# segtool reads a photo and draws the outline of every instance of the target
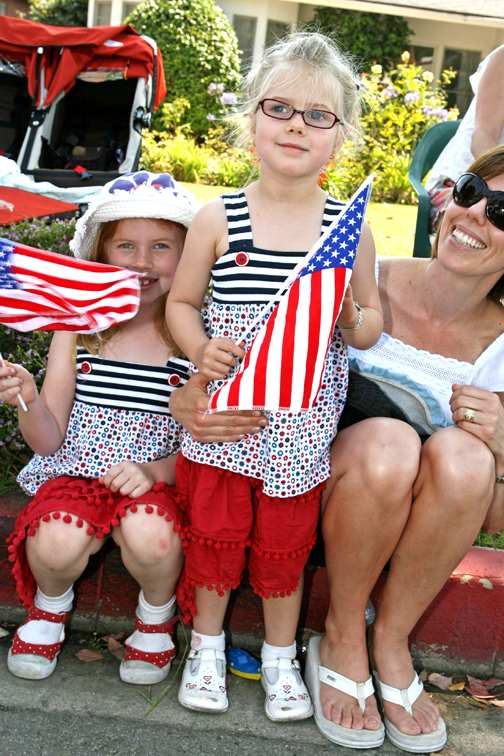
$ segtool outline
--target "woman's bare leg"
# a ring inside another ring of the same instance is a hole
[[[364,682],[369,676],[369,664],[366,643],[365,609],[368,597],[381,571],[396,547],[410,512],[413,483],[417,475],[421,447],[417,433],[403,422],[385,418],[371,418],[339,432],[332,447],[331,464],[331,477],[326,490],[326,503],[322,523],[330,592],[330,606],[326,621],[326,632],[321,642],[321,661],[323,665],[357,682]],[[345,727],[379,729],[380,719],[374,697],[368,699],[364,717],[355,699],[322,683],[321,700],[325,717]]]
[[[436,432],[423,447],[419,474],[414,487],[414,501],[409,518],[399,543],[392,556],[390,569],[380,603],[374,627],[374,658],[381,681],[402,690],[410,685],[414,675],[407,639],[414,626],[471,546],[484,519],[492,497],[494,481],[494,459],[485,444],[470,434],[457,428],[448,428]],[[436,730],[439,711],[424,691],[413,706],[414,722],[403,707],[385,702],[385,711],[388,718],[405,734],[412,735]]]

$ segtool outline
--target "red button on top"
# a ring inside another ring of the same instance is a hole
[[[243,252],[239,252],[236,256],[235,258],[235,262],[240,266],[244,266],[248,264],[249,260],[249,256],[247,253]]]
[[[82,373],[87,374],[89,374],[92,370],[92,366],[90,362],[86,361],[82,363],[81,368]]]
[[[169,376],[168,381],[169,385],[173,386],[177,386],[180,382],[180,378],[177,374],[173,374]]]

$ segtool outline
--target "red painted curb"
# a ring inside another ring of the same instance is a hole
[[[437,668],[453,669],[462,665],[467,668],[481,665],[492,672],[504,667],[504,552],[481,548],[472,548],[454,572],[434,601],[421,618],[409,636],[413,655],[425,659],[436,660]],[[76,585],[75,615],[91,619],[96,627],[101,622],[106,627],[108,620],[132,620],[137,602],[138,586],[122,565],[119,549],[109,543],[91,559],[87,569]],[[18,606],[5,539],[12,532],[15,518],[28,499],[20,493],[16,492],[0,499],[0,613],[3,620],[9,620]],[[306,572],[305,589],[299,626],[312,632],[323,633],[329,593],[326,568],[309,566]],[[261,602],[245,581],[232,596],[226,619],[226,625],[234,634],[261,637],[263,633]],[[373,591],[372,600],[377,603],[386,576],[383,573]]]

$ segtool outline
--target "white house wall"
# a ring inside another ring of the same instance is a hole
[[[234,15],[253,17],[257,19],[253,59],[253,63],[257,63],[260,59],[266,38],[267,26],[268,21],[274,21],[286,24],[295,24],[298,20],[300,3],[280,0],[216,0],[216,4],[220,7],[232,23]]]
[[[411,39],[412,44],[434,48],[433,72],[436,78],[440,77],[445,47],[461,50],[471,50],[480,52],[483,59],[492,49],[504,43],[504,27],[500,24],[485,25],[479,20],[469,24],[466,19],[459,22],[447,22],[434,19],[414,17],[416,10],[406,5],[402,8],[391,8],[392,14],[397,15],[402,11],[415,35]],[[293,2],[286,0],[217,0],[216,4],[222,9],[232,23],[233,15],[256,17],[257,21],[254,48],[254,63],[260,59],[265,41],[268,20],[287,24],[310,20],[317,5],[339,7],[356,5],[355,0],[321,0],[316,4]],[[120,25],[123,20],[123,0],[111,0],[111,25]],[[95,0],[90,0],[88,7],[88,26],[93,25]]]

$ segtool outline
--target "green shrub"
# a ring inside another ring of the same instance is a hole
[[[416,195],[408,180],[408,172],[412,156],[419,141],[427,129],[437,122],[458,118],[458,109],[447,110],[444,87],[454,76],[453,72],[443,72],[442,79],[432,90],[432,74],[418,66],[408,65],[409,55],[406,51],[402,56],[404,62],[384,76],[381,65],[373,65],[370,75],[364,73],[366,110],[361,118],[362,133],[357,140],[357,146],[348,139],[341,152],[336,165],[329,168],[324,188],[339,197],[349,197],[369,173],[375,174],[372,198],[376,201],[412,204],[416,202]]]
[[[68,244],[74,233],[76,220],[57,220],[50,223],[45,218],[29,220],[3,227],[0,231],[2,238],[37,248],[69,255]],[[40,389],[45,373],[47,354],[53,333],[39,331],[27,333],[21,333],[0,325],[0,350],[5,359],[23,365],[34,377]],[[15,477],[20,468],[28,461],[32,453],[25,443],[18,426],[17,409],[10,404],[0,404],[0,490],[10,487],[15,487]]]
[[[211,85],[222,84],[223,90],[230,91],[236,89],[240,78],[240,63],[236,35],[225,14],[210,0],[149,0],[145,3],[139,4],[127,20],[136,30],[153,38],[162,52],[167,86],[167,101],[172,103],[179,98],[184,98],[191,103],[186,115],[192,131],[197,139],[208,133],[212,122],[206,118],[209,114],[218,117],[224,113],[224,107],[215,108],[216,102],[215,94],[208,91]],[[163,120],[163,111],[154,114],[153,128],[163,131],[168,128]]]
[[[29,11],[30,19],[34,21],[51,25],[87,27],[87,20],[88,4],[87,0],[28,0],[29,4]]]
[[[335,37],[340,45],[354,55],[361,66],[367,71],[374,61],[381,61],[386,68],[394,66],[403,52],[409,45],[409,38],[413,33],[406,20],[399,16],[363,12],[331,7],[320,7],[315,10],[314,20],[307,27],[314,28]]]
[[[168,172],[179,181],[227,186],[231,188],[240,187],[248,180],[255,177],[256,169],[253,164],[253,154],[247,150],[230,147],[223,142],[218,135],[199,146],[183,127],[177,127],[174,135],[164,132],[144,132],[142,150],[141,167],[157,173]]]

